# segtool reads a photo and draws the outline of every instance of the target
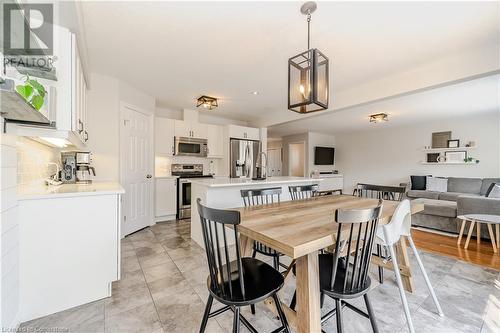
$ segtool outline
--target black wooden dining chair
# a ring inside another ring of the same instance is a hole
[[[282,191],[280,187],[276,188],[254,189],[241,190],[241,196],[243,199],[245,207],[261,205],[266,205],[280,202],[280,198]],[[273,257],[273,264],[275,269],[278,270],[280,266],[279,258],[282,254],[267,246],[254,240],[252,257],[255,258],[257,253],[259,253],[266,256]],[[288,267],[282,264],[280,265],[287,269]]]
[[[390,186],[370,184],[358,183],[353,193],[354,196],[387,200],[396,201],[401,201],[405,198],[406,187],[402,186]],[[382,244],[376,243],[376,255],[382,259],[387,260],[391,259],[385,248],[382,248]],[[382,284],[384,280],[384,268],[378,265],[379,281]]]
[[[406,187],[402,186],[390,186],[370,184],[358,183],[353,193],[354,196],[369,198],[388,200],[395,201],[402,201],[404,198],[406,190]]]
[[[378,222],[382,209],[382,200],[380,200],[375,208],[361,209],[338,209],[335,213],[335,221],[338,225],[334,253],[320,254],[319,259],[320,287],[321,292],[335,300],[336,307],[321,318],[322,323],[335,315],[337,320],[337,333],[343,332],[342,321],[342,309],[346,307],[365,317],[369,318],[373,331],[378,332],[376,322],[368,294],[372,282],[368,275],[374,241],[376,235]],[[367,313],[345,301],[357,298],[363,296],[366,305]]]
[[[317,192],[318,192],[319,188],[318,184],[315,184],[311,185],[307,185],[289,186],[289,192],[292,200],[298,200],[310,198],[316,196]]]
[[[245,207],[271,204],[275,202],[279,203],[282,192],[280,187],[276,188],[254,189],[241,190],[241,196],[243,199]],[[257,253],[273,258],[273,265],[275,269],[279,271],[280,265],[287,270],[288,266],[281,264],[278,258],[283,255],[283,254],[259,242],[253,241],[253,247],[252,258],[255,258]],[[252,304],[251,309],[252,314],[255,314],[255,306]]]
[[[207,279],[207,287],[209,291],[209,295],[200,328],[200,333],[205,331],[208,319],[229,310],[233,311],[234,315],[233,324],[233,333],[239,332],[241,321],[249,331],[253,333],[258,331],[240,314],[240,307],[255,304],[264,300],[269,297],[273,298],[282,326],[273,332],[289,332],[289,327],[281,306],[277,292],[283,287],[284,279],[282,275],[270,265],[255,258],[241,257],[238,235],[238,226],[240,222],[240,213],[236,211],[220,210],[207,207],[201,204],[201,200],[198,197],[197,202],[209,271],[209,275]],[[231,261],[230,250],[228,243],[228,233],[233,233],[235,240],[234,256],[235,260]],[[211,309],[214,298],[225,306],[211,313]],[[232,227],[231,231],[226,227]]]

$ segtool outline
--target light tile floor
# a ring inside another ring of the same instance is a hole
[[[190,239],[190,223],[185,221],[159,223],[125,238],[122,242],[122,279],[113,284],[113,296],[108,298],[22,324],[21,329],[67,328],[69,332],[174,332],[185,333],[198,331],[208,293],[206,283],[208,272],[203,250]],[[435,309],[415,260],[411,257],[415,276],[416,292],[407,296],[417,332],[446,332],[487,333],[500,332],[500,272],[433,254],[420,252],[445,314],[442,318],[436,315]],[[380,285],[376,283],[370,293],[380,332],[407,332],[406,323],[395,281],[391,272],[386,271],[384,284]],[[263,305],[259,303],[256,316],[251,315],[249,308],[242,309],[243,314],[259,331],[270,332],[280,324]],[[371,332],[370,321],[346,309],[343,313],[346,333]],[[231,332],[232,313],[226,313],[210,320],[206,332]],[[295,282],[293,278],[284,287],[281,297],[286,303],[290,302]],[[323,325],[326,332],[335,332],[335,318]],[[333,304],[328,297],[323,312],[332,308]],[[375,267],[372,271],[372,281],[377,281]],[[363,301],[356,300],[355,305],[364,308]],[[243,326],[240,332],[248,332]]]

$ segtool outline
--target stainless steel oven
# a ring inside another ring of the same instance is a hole
[[[194,178],[214,178],[210,175],[203,175],[203,164],[172,164],[172,175],[179,176],[178,181],[178,192],[177,219],[186,219],[191,217],[191,180]]]
[[[207,157],[208,150],[207,145],[207,140],[205,139],[184,137],[175,137],[175,155],[180,156]]]

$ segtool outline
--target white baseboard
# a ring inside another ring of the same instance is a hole
[[[168,215],[156,217],[155,216],[154,221],[155,223],[160,222],[162,222],[176,220],[176,216],[175,214],[173,215]]]
[[[410,228],[417,230],[425,232],[437,234],[450,237],[457,238],[458,238],[458,235],[456,234],[443,231],[436,230],[422,227],[414,226],[413,226]]]

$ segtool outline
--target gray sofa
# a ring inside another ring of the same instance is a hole
[[[500,199],[488,198],[484,196],[492,183],[500,183],[500,178],[487,178],[483,179],[475,178],[456,178],[450,177],[448,180],[448,187],[447,192],[440,192],[421,190],[408,190],[405,195],[411,200],[417,200],[424,203],[424,211],[414,215],[412,219],[412,225],[422,227],[453,233],[458,233],[461,221],[457,219],[457,216],[475,213],[500,215]],[[489,238],[486,228],[482,228],[482,237]]]

